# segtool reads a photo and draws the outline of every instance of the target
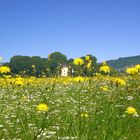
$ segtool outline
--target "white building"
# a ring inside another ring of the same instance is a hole
[[[69,74],[69,70],[68,66],[62,66],[61,69],[61,76],[63,77],[67,77]]]

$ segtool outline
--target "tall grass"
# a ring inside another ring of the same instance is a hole
[[[140,77],[124,77],[127,85],[123,86],[112,83],[112,77],[100,76],[101,77],[90,78],[77,80],[76,78],[37,78],[39,79],[26,78],[22,79],[24,84],[15,84],[15,78],[5,79],[0,79],[0,135],[0,139],[11,140],[79,140],[138,140],[140,137],[140,116],[126,113],[126,109],[130,106],[134,107],[139,115],[140,105]],[[45,112],[41,112],[37,111],[36,106],[41,103],[45,103],[49,108],[49,110]],[[101,89],[100,86],[107,86],[108,90],[106,91]]]

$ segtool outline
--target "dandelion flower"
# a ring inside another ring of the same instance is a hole
[[[138,68],[136,67],[131,67],[133,68],[128,68],[126,69],[126,73],[131,74],[129,75],[134,75],[138,73]]]
[[[90,56],[88,54],[85,59],[87,60],[85,61],[89,61],[90,60]]]
[[[123,86],[127,85],[126,84],[125,80],[124,80],[120,78],[115,78],[114,82],[118,85]]]
[[[73,64],[76,65],[83,65],[84,63],[83,59],[80,58],[76,58],[76,60],[75,58]]]
[[[79,82],[84,82],[85,80],[85,78],[81,76],[77,77],[74,78],[75,81],[81,83]]]
[[[90,61],[87,65],[87,68],[90,69],[92,65]]]
[[[42,112],[47,112],[48,111],[48,107],[47,104],[42,103],[37,106],[37,111]]]
[[[126,109],[126,113],[129,114],[134,115],[138,115],[138,114],[135,108],[131,107],[129,107]]]
[[[134,67],[137,68],[139,71],[140,69],[140,64],[138,64]]]
[[[88,118],[90,116],[86,113],[82,113],[81,116],[83,118]]]
[[[24,84],[24,79],[20,77],[16,78],[15,79],[15,85],[23,86]]]
[[[109,66],[101,66],[100,69],[100,71],[105,73],[109,73],[111,70]]]
[[[10,73],[10,71],[11,71],[9,67],[5,66],[1,66],[0,69],[0,73],[3,74]]]

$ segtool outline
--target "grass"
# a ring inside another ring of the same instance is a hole
[[[138,76],[120,77],[125,80],[126,84],[122,85],[115,82],[114,77],[102,76],[99,76],[91,78],[33,78],[20,78],[20,82],[15,82],[18,80],[15,78],[0,78],[0,101],[1,99],[0,108],[0,139],[9,140],[138,140],[140,136],[140,118],[138,115],[126,113],[126,109],[130,106],[134,107],[139,115],[140,105],[140,77]],[[45,103],[49,108],[49,110],[45,112],[41,112],[37,111],[36,106],[41,103]],[[107,86],[108,90],[106,91],[101,88],[103,86]]]

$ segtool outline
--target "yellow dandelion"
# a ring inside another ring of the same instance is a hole
[[[140,64],[138,64],[134,67],[137,68],[139,71],[140,69]]]
[[[109,89],[108,86],[101,86],[100,89],[101,90],[106,92],[110,90]]]
[[[92,63],[90,61],[87,65],[87,68],[90,69],[92,65]]]
[[[134,75],[138,73],[138,68],[136,67],[131,67],[133,68],[128,68],[126,69],[126,73],[131,74],[129,75]]]
[[[15,85],[23,86],[24,84],[24,79],[20,77],[16,77],[18,78],[15,78]]]
[[[80,58],[76,58],[76,60],[75,58],[73,64],[76,65],[83,65],[84,63],[83,59]]]
[[[89,61],[90,60],[90,56],[88,54],[85,59],[87,60],[85,61]]]
[[[82,113],[81,116],[83,118],[88,118],[90,116],[86,113]]]
[[[100,71],[106,73],[110,73],[111,70],[109,66],[105,65],[107,66],[102,66],[100,67]]]
[[[123,86],[127,85],[126,84],[125,80],[124,80],[120,78],[115,78],[114,82],[118,85]]]
[[[85,80],[85,78],[81,76],[77,77],[76,78],[75,76],[74,81],[81,83],[79,82],[84,82]]]
[[[37,106],[37,111],[42,112],[47,112],[48,110],[48,105],[43,103],[42,103],[38,105]]]
[[[9,67],[5,66],[1,66],[0,69],[0,73],[3,74],[10,73],[10,71],[11,71]]]
[[[126,113],[129,114],[134,115],[138,115],[138,114],[135,108],[131,107],[129,107],[126,109]]]

